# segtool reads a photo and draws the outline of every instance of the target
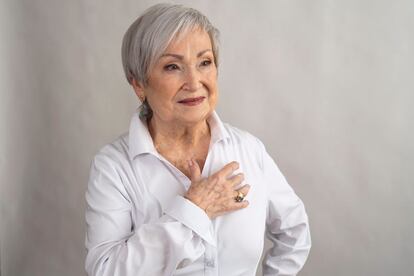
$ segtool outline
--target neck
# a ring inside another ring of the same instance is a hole
[[[196,147],[201,143],[205,143],[207,138],[208,142],[210,139],[210,129],[208,124],[206,120],[201,121],[193,124],[176,124],[169,122],[164,122],[156,117],[154,116],[148,121],[149,130],[157,150],[163,152],[161,151],[168,150],[174,148],[176,149],[179,148],[190,150]]]

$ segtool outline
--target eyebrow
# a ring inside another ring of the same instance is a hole
[[[166,54],[162,54],[160,58],[164,57],[168,57],[169,56],[174,57],[180,60],[183,60],[185,56],[176,54],[168,53],[164,53]],[[211,49],[205,49],[207,50],[200,51],[197,55],[197,57],[199,57],[203,55],[205,53],[209,51],[213,52],[212,51]]]

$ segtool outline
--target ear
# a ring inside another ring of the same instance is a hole
[[[145,99],[145,95],[144,91],[143,86],[140,82],[136,81],[133,77],[131,84],[135,92],[135,93],[142,103]]]

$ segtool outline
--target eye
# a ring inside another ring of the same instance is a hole
[[[201,66],[207,66],[211,65],[212,61],[208,59],[207,60],[203,60],[201,63]]]
[[[169,71],[171,71],[179,69],[178,65],[174,64],[169,64],[165,66],[164,65],[164,70]]]

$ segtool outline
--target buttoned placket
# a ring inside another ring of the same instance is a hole
[[[205,247],[204,260],[204,276],[218,276],[218,269],[217,248],[205,241],[202,241]],[[182,172],[161,155],[157,152],[156,156],[165,164],[171,168],[174,173],[176,177],[184,187],[187,192],[191,184],[191,180]],[[210,171],[209,165],[210,166],[209,160],[211,155],[212,148],[213,148],[215,143],[210,143],[209,149],[203,169],[201,175],[204,178],[208,177],[205,172]],[[216,242],[217,240],[216,233],[214,233],[214,238]],[[212,221],[213,225],[214,227],[214,221]]]
[[[204,272],[205,276],[217,276],[218,272],[217,247],[215,247],[205,242],[204,268],[205,268]],[[209,149],[203,169],[201,174],[203,178],[207,178],[208,176],[206,172],[210,171],[210,161],[212,153],[213,148],[215,144],[216,143],[210,143],[209,148]],[[217,245],[217,234],[215,231],[214,236]],[[214,227],[214,219],[212,223]]]

